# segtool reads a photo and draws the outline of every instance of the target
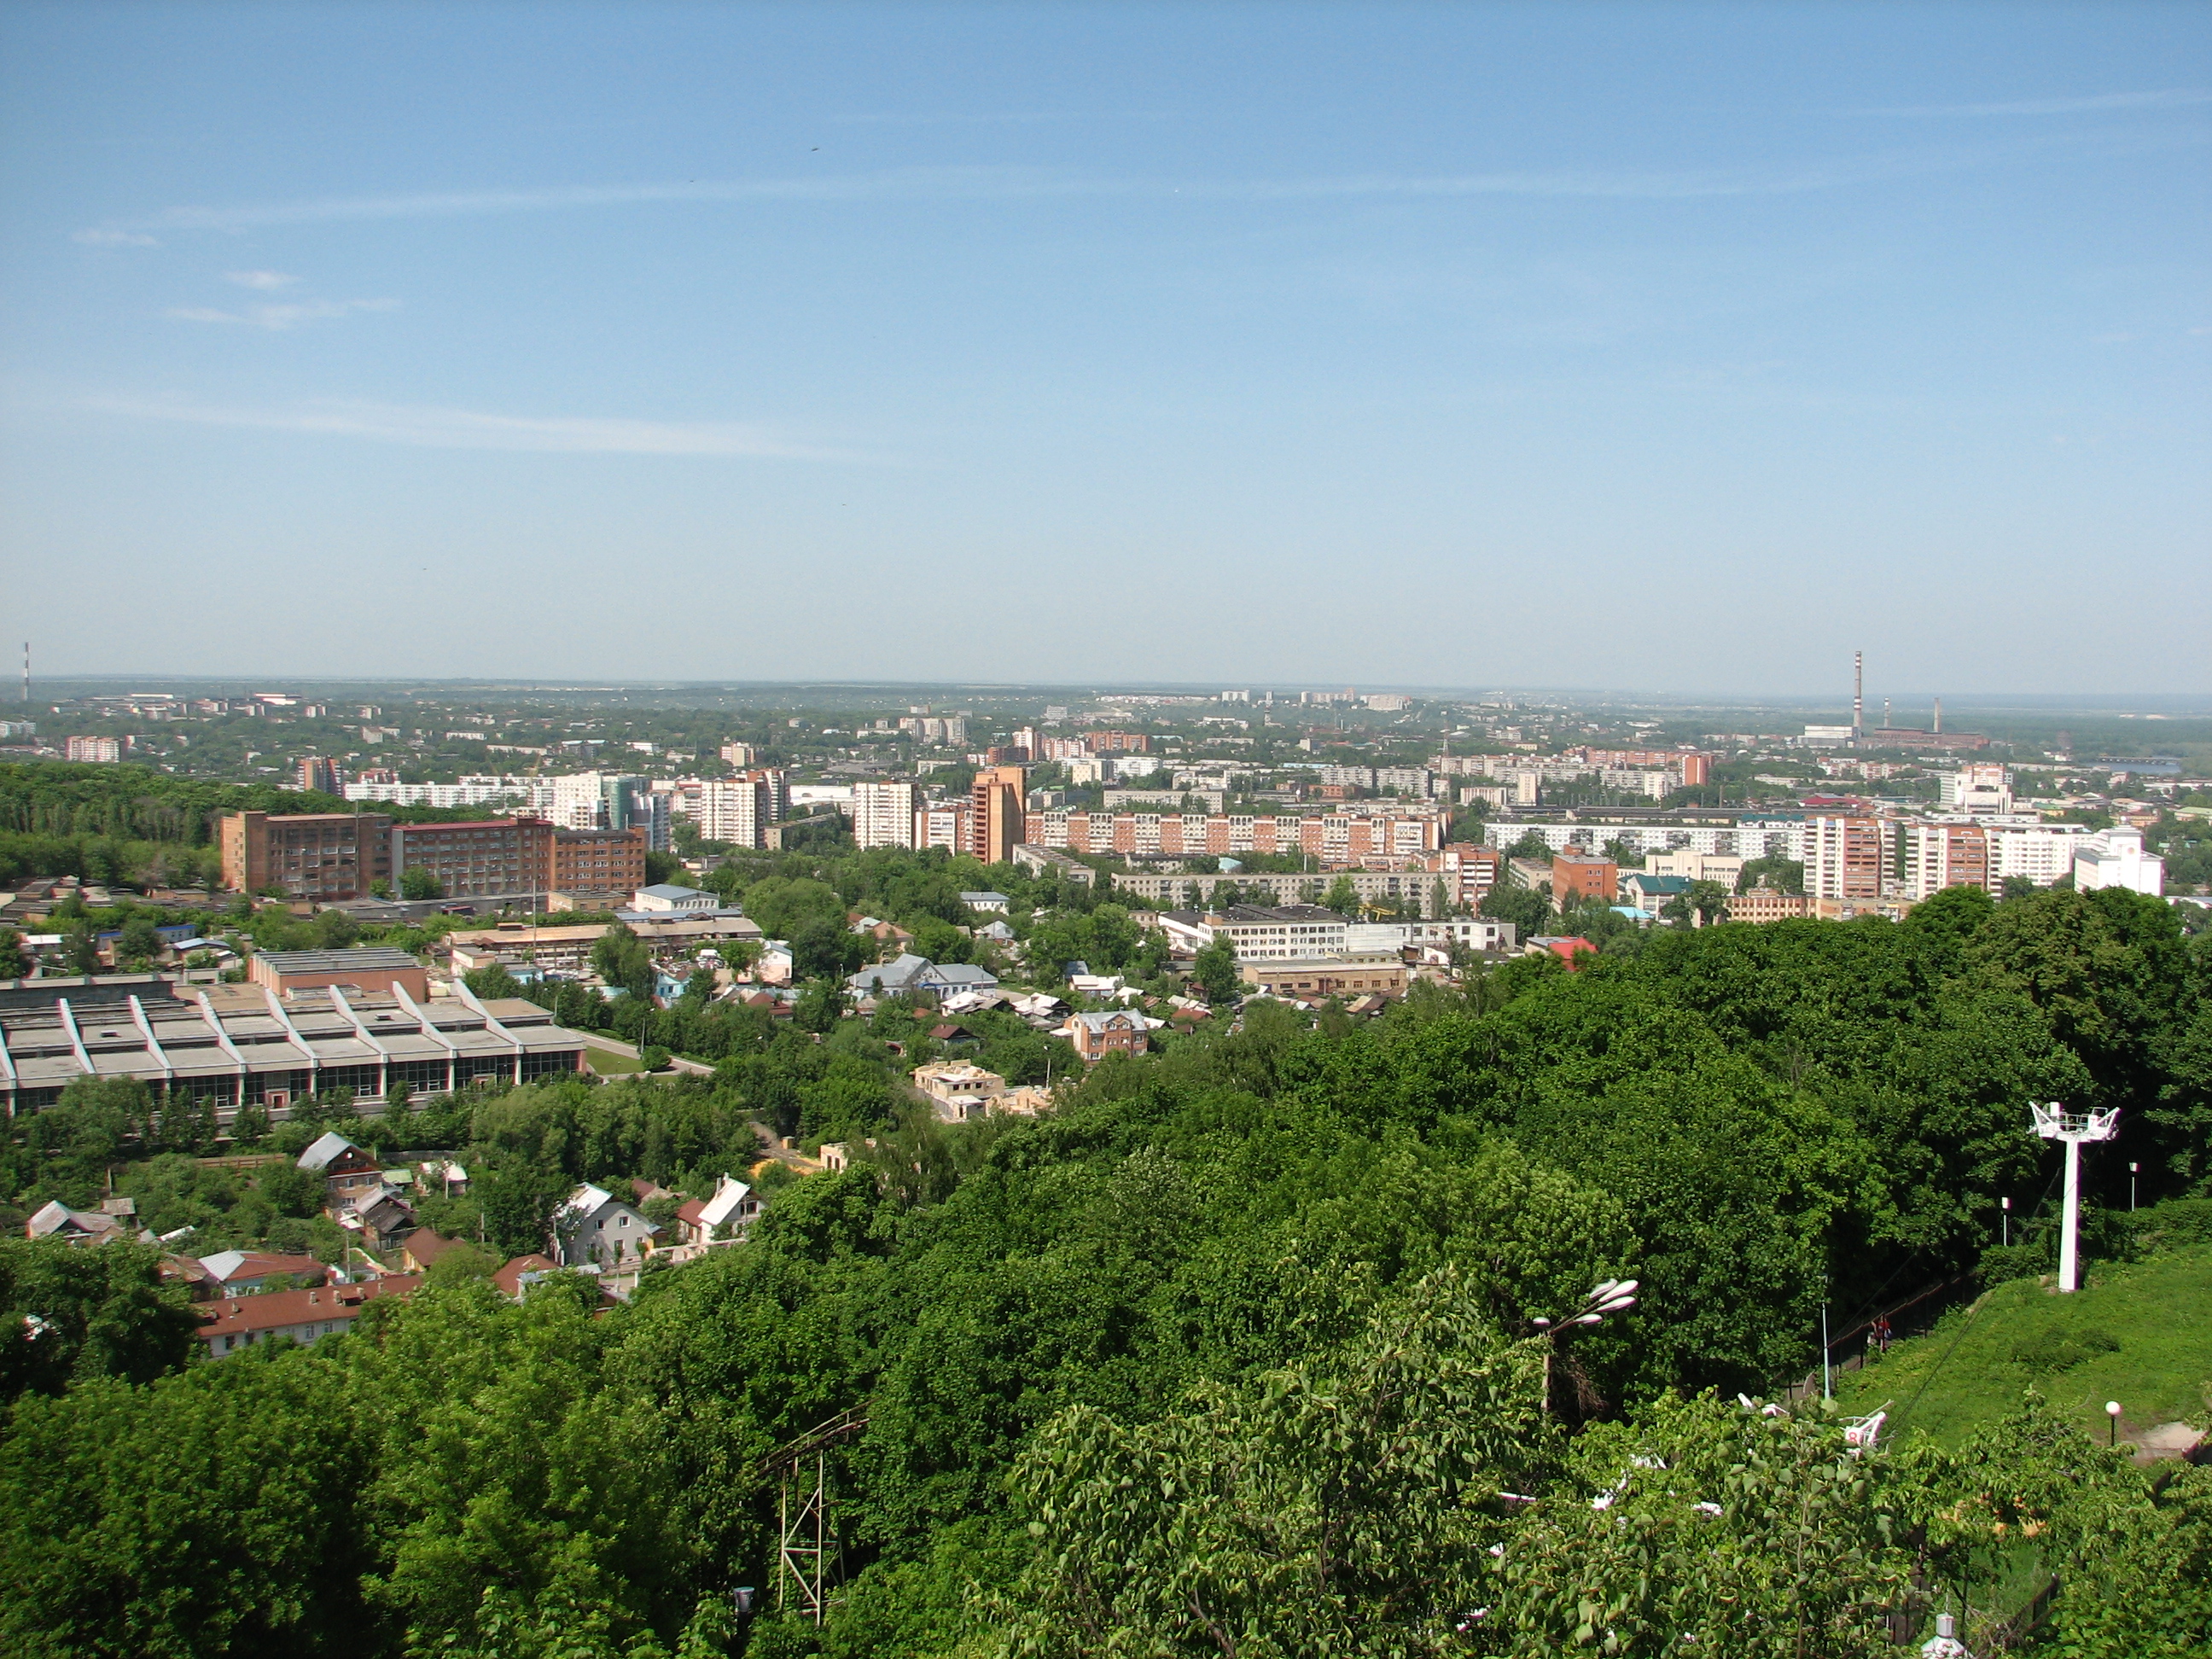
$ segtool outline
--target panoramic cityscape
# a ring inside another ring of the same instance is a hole
[[[2203,151],[2212,39],[2202,10],[1623,7],[122,7],[5,15],[7,641],[0,772],[0,1651],[43,1658],[345,1654],[348,1659],[1075,1659],[1075,1656],[2187,1659],[2212,1652],[2212,720]]]

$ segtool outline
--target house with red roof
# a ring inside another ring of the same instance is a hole
[[[256,1344],[283,1337],[304,1345],[348,1331],[370,1302],[409,1297],[422,1284],[420,1275],[395,1275],[363,1284],[337,1285],[230,1297],[199,1305],[201,1324],[197,1334],[210,1358],[221,1358]]]

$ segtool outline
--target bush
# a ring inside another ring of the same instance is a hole
[[[641,1049],[641,1063],[646,1071],[657,1072],[667,1068],[671,1059],[670,1050],[658,1045],[647,1045]]]
[[[2137,1212],[2133,1218],[2137,1237],[2163,1245],[2212,1243],[2212,1198],[2179,1198],[2168,1200]]]
[[[2117,1338],[2102,1329],[2093,1328],[2069,1334],[2053,1327],[2030,1338],[2014,1350],[2014,1361],[2033,1370],[2055,1372],[2068,1370],[2100,1354],[2118,1352],[2121,1346]]]

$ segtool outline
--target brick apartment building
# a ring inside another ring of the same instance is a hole
[[[1012,862],[1013,848],[1024,841],[1025,770],[1019,765],[1002,765],[978,771],[972,783],[969,823],[972,854],[986,864]]]
[[[396,824],[386,813],[282,815],[239,813],[223,818],[222,839],[225,885],[252,893],[276,884],[290,898],[331,903],[368,896],[375,881],[395,886],[404,869],[428,870],[447,897],[463,898],[557,891],[629,892],[646,884],[646,830],[568,830],[529,816],[455,823]]]
[[[291,899],[334,902],[368,896],[372,882],[391,880],[392,818],[386,813],[272,815],[258,811],[225,814],[220,825],[223,884],[232,890],[256,894],[274,886]]]
[[[409,869],[427,870],[447,897],[456,899],[555,890],[555,826],[544,820],[526,816],[481,821],[396,825],[392,836],[392,868],[395,880]]]
[[[1554,903],[1563,903],[1570,899],[1596,899],[1608,904],[1615,901],[1619,876],[1617,863],[1613,860],[1563,852],[1553,855],[1551,878]]]
[[[555,830],[550,887],[565,891],[632,892],[647,884],[646,860],[647,837],[642,829],[617,830]]]

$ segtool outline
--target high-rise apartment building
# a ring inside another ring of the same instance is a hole
[[[112,737],[94,736],[70,736],[64,739],[64,759],[74,762],[94,763],[116,763],[120,761],[123,750],[122,740]]]
[[[732,778],[706,781],[700,787],[696,810],[701,835],[705,840],[745,848],[765,847],[767,829],[789,815],[788,775],[779,768],[750,772]]]
[[[719,757],[726,764],[737,769],[750,769],[756,764],[757,751],[753,745],[741,742],[733,741],[722,744],[718,752]]]
[[[345,781],[343,766],[335,759],[313,756],[301,758],[298,769],[298,787],[302,792],[341,795]]]
[[[1989,830],[1975,824],[1906,822],[1899,827],[1902,896],[1917,901],[1952,886],[1970,885],[1994,892],[2002,889]]]
[[[918,849],[942,848],[957,854],[965,854],[972,846],[969,823],[972,811],[968,801],[925,803],[915,811],[913,845]]]
[[[911,848],[915,844],[917,787],[909,781],[860,782],[854,785],[852,813],[855,845],[863,848],[888,847]]]
[[[1026,771],[1021,765],[1003,765],[978,770],[971,787],[970,818],[971,854],[986,864],[1010,862],[1013,848],[1024,841]]]
[[[255,894],[275,887],[289,898],[334,902],[368,896],[372,883],[392,878],[392,819],[389,815],[369,813],[281,815],[245,811],[222,817],[221,839],[224,885],[233,890]]]
[[[1810,897],[1844,900],[1873,900],[1884,896],[1893,826],[1878,818],[1840,816],[1814,816],[1804,820],[1805,890]]]

